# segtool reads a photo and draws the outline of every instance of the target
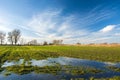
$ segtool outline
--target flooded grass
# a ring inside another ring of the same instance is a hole
[[[112,66],[108,66],[108,68],[116,72],[120,72],[120,68],[118,67]]]
[[[87,60],[74,58],[64,57],[59,57],[57,58],[49,58],[42,60],[33,60],[27,61],[23,59],[21,59],[15,62],[15,61],[12,62],[8,61],[10,62],[6,62],[0,67],[4,70],[1,73],[8,77],[12,75],[13,74],[22,75],[20,76],[24,75],[24,76],[28,74],[34,73],[34,75],[49,74],[54,75],[52,76],[57,77],[61,80],[62,79],[68,79],[66,80],[74,79],[72,80],[79,78],[88,79],[92,77],[95,78],[105,78],[109,77],[116,76],[120,75],[120,72],[116,71],[119,69],[114,67],[116,66],[115,65],[119,66],[118,65],[117,63],[112,63],[102,62]],[[109,66],[114,66],[112,67]]]
[[[96,80],[103,79],[101,80],[111,79],[116,80],[120,78],[115,76],[120,76],[120,47],[118,46],[111,47],[95,46],[0,46],[0,75],[4,74],[8,78],[14,75],[15,76],[14,74],[20,75],[25,77],[25,75],[34,75],[39,76],[43,74],[45,75],[48,74],[53,74],[51,75],[51,79],[56,80],[62,80],[60,79],[67,80],[82,80],[87,79],[92,80]],[[4,80],[1,76],[0,79],[2,79]]]
[[[72,66],[67,66],[69,65],[65,66],[60,66],[62,65],[54,66],[46,66],[42,67],[34,66],[29,66],[17,65],[13,65],[15,66],[11,66],[4,68],[5,71],[7,71],[3,74],[7,76],[11,74],[12,73],[20,75],[28,74],[33,72],[37,74],[41,74],[42,73],[47,74],[58,75],[62,75],[64,72],[64,76],[67,75],[77,76],[89,74],[95,74],[103,72],[101,71],[103,70],[99,70],[94,68],[89,68],[85,69],[85,68],[78,66],[80,67]]]

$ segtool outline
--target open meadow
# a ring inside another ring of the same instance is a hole
[[[57,57],[61,56],[66,57],[78,58],[83,59],[95,60],[99,61],[114,62],[120,62],[120,46],[113,46],[109,47],[105,46],[0,46],[0,55],[1,63],[7,60],[18,60],[22,58],[26,60],[35,59],[39,59],[37,60],[44,59],[50,57]]]

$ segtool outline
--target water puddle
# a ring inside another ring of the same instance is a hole
[[[50,80],[57,80],[64,79],[68,80],[72,78],[85,78],[87,79],[91,77],[102,78],[100,77],[105,77],[120,76],[120,63],[102,62],[93,61],[89,60],[73,58],[65,57],[60,57],[56,58],[49,58],[42,60],[37,60],[33,59],[29,61],[24,61],[24,59],[20,59],[19,61],[15,61],[9,62],[7,61],[0,67],[5,70],[1,71],[0,78],[0,80],[27,80],[25,79],[34,80],[39,80],[37,79],[47,80],[48,76]],[[26,74],[19,74],[20,72],[24,73]],[[17,69],[21,69],[17,71]],[[18,66],[20,68],[17,68]],[[17,64],[17,67],[16,66]]]

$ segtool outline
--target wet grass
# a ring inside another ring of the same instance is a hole
[[[67,66],[63,65],[65,66],[58,65],[52,66],[46,66],[42,67],[36,66],[31,66],[19,65],[16,65],[12,66],[6,67],[3,69],[7,72],[5,74],[7,75],[8,72],[10,76],[10,73],[13,73],[21,75],[25,74],[29,74],[29,73],[33,72],[37,74],[42,74],[40,73],[46,74],[44,73],[48,74],[59,75],[64,73],[65,74],[75,76],[83,75],[88,74],[95,74],[103,72],[104,71],[93,68],[84,68],[83,70],[83,67],[73,66],[65,65]]]
[[[91,76],[90,80],[120,80],[120,76],[114,76],[110,78],[98,78],[100,79],[92,77]],[[79,79],[78,78],[78,80],[79,80]]]
[[[88,79],[86,80],[120,80],[120,76],[113,76],[115,77],[107,78],[97,78],[91,77]],[[87,79],[81,78],[72,78],[69,80],[85,80]],[[67,79],[62,79],[65,80]]]
[[[116,72],[120,72],[120,68],[118,67],[112,66],[108,66],[108,69],[112,69],[111,70]]]
[[[70,74],[74,76],[80,75],[84,75],[89,73],[90,74],[95,74],[104,72],[105,71],[101,70],[91,67],[79,66],[72,66],[68,65],[70,66],[67,65],[62,67],[62,72],[63,70],[66,74]]]

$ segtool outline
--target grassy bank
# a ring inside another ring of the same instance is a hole
[[[24,60],[37,59],[44,59],[50,57],[58,57],[60,56],[71,57],[85,59],[93,60],[111,62],[120,62],[120,46],[113,46],[109,47],[103,46],[0,46],[0,63],[6,62],[4,61],[9,60],[18,60],[22,58],[26,59]]]

